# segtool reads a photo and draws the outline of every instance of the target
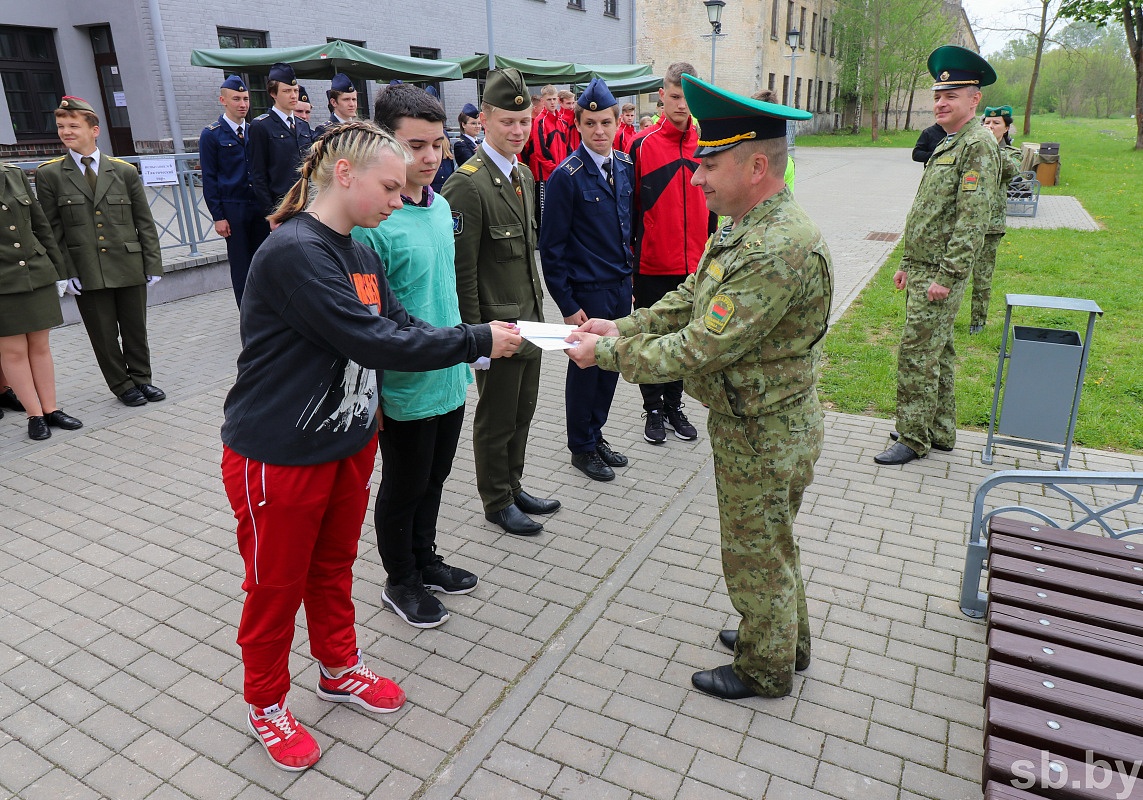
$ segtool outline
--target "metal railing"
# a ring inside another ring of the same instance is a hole
[[[148,160],[175,160],[177,184],[146,187],[148,202],[155,221],[162,249],[188,248],[187,257],[199,257],[206,255],[199,246],[209,244],[212,252],[224,251],[225,241],[214,231],[214,224],[202,194],[202,176],[197,153],[186,153],[152,156],[127,156],[120,159],[137,165]],[[45,160],[16,162],[15,165],[31,173]]]

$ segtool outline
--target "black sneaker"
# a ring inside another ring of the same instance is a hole
[[[626,456],[613,450],[607,441],[601,438],[597,444],[596,448],[596,452],[604,463],[611,467],[626,467],[629,462]]]
[[[26,410],[12,389],[9,387],[0,393],[0,407],[7,408],[13,411],[22,412]]]
[[[663,413],[657,410],[646,411],[642,416],[646,419],[644,434],[644,439],[648,442],[654,444],[660,444],[664,443],[666,439],[666,435],[664,426]]]
[[[411,626],[418,628],[432,628],[442,625],[450,617],[443,604],[427,591],[421,580],[414,577],[413,582],[394,584],[391,580],[387,580],[382,591],[382,599],[400,617]]]
[[[427,590],[453,595],[467,594],[473,591],[479,582],[477,576],[466,570],[448,565],[438,555],[434,562],[421,569],[422,582]]]
[[[677,409],[665,408],[666,424],[672,428],[676,437],[685,441],[692,441],[696,439],[698,435],[696,428],[690,423],[683,411],[683,405],[680,405]]]

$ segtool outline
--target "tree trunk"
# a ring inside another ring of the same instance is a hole
[[[874,6],[873,44],[874,56],[873,78],[872,82],[873,88],[873,94],[871,110],[871,140],[876,143],[879,134],[878,119],[880,108],[880,56],[879,35],[880,5],[878,1]]]
[[[1143,42],[1139,41],[1143,33],[1143,3],[1132,0],[1123,0],[1123,21],[1128,45],[1134,65],[1136,74],[1136,81],[1135,116],[1137,131],[1135,150],[1143,150]]]
[[[1047,28],[1047,19],[1050,0],[1041,0],[1042,8],[1040,30],[1037,40],[1037,44],[1033,68],[1030,80],[1023,126],[1023,136],[1028,136],[1031,131],[1031,118],[1035,95],[1035,91],[1038,80]]]
[[[915,73],[914,75],[909,89],[909,93],[905,123],[905,131],[911,130],[911,116],[918,77]]]

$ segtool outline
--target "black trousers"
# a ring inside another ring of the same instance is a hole
[[[593,452],[602,438],[602,428],[606,423],[618,381],[619,373],[592,367],[583,370],[569,360],[565,385],[565,414],[569,449],[573,454]],[[631,279],[604,284],[572,284],[572,295],[589,318],[615,319],[629,314],[631,309]]]
[[[645,308],[651,306],[686,280],[686,275],[646,275],[634,274],[633,279],[633,287],[634,303],[636,308]],[[643,400],[644,411],[662,411],[666,407],[674,409],[682,405],[683,385],[680,380],[658,384],[640,384],[639,387]]]
[[[450,474],[464,418],[464,406],[445,414],[424,419],[399,421],[384,417],[384,428],[379,434],[379,447],[382,457],[382,475],[375,507],[375,522],[379,553],[390,580],[396,583],[412,575],[431,562],[435,551],[436,527],[444,483]]]
[[[147,288],[145,284],[135,286],[92,290],[84,289],[75,299],[100,369],[110,390],[118,397],[137,385],[153,383],[146,323],[147,305]]]
[[[269,225],[256,204],[248,203],[225,203],[224,208],[231,233],[226,240],[226,244],[233,289],[237,303],[240,307],[243,293],[252,258],[258,248],[270,233]]]

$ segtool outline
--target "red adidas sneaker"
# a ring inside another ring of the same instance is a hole
[[[321,756],[320,746],[308,731],[299,724],[284,704],[260,709],[251,708],[247,716],[248,727],[264,747],[275,766],[287,771],[302,771],[314,765]]]
[[[370,711],[381,713],[388,713],[398,710],[406,701],[406,694],[395,682],[375,674],[364,665],[360,650],[358,650],[355,665],[337,677],[332,676],[324,667],[319,664],[320,675],[316,691],[319,698],[333,702],[347,702],[354,703]]]

